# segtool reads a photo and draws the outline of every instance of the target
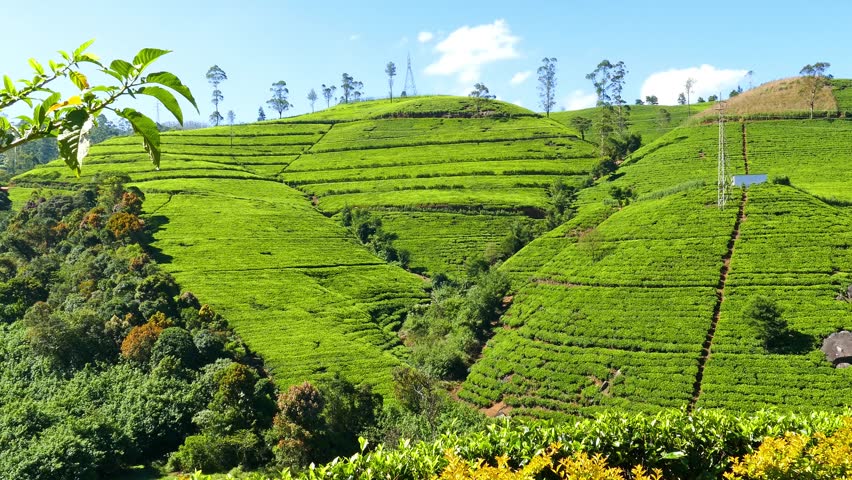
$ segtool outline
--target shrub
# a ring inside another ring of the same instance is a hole
[[[150,359],[152,350],[163,329],[154,322],[148,322],[140,326],[134,327],[123,341],[121,345],[121,353],[124,358],[142,364],[147,363]]]
[[[167,466],[170,470],[179,471],[191,471],[200,470],[213,473],[226,471],[238,465],[249,469],[258,467],[264,463],[267,451],[264,446],[260,437],[254,432],[250,430],[241,430],[225,436],[203,434],[188,437],[175,453],[170,456]]]
[[[154,366],[161,360],[167,356],[173,357],[181,362],[185,367],[194,368],[198,366],[199,353],[189,332],[182,328],[176,327],[170,327],[164,329],[157,339],[151,350],[151,362]]]
[[[755,452],[746,455],[741,459],[733,458],[732,470],[724,475],[727,480],[790,480],[807,479],[814,480],[848,478],[852,475],[852,418],[845,418],[843,426],[829,437],[820,431],[812,436],[789,432],[782,437],[767,437]]]
[[[110,216],[107,222],[107,227],[112,233],[116,239],[124,238],[129,236],[131,237],[141,232],[144,227],[144,222],[137,216],[131,213],[120,211]]]

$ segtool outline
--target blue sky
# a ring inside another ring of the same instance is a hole
[[[835,77],[852,77],[852,61],[847,60],[847,23],[852,17],[852,2],[840,1],[745,1],[689,2],[611,0],[607,2],[547,1],[451,1],[395,2],[223,1],[188,2],[155,0],[131,2],[96,0],[83,3],[49,0],[3,11],[4,36],[10,48],[0,49],[0,72],[18,78],[29,74],[26,60],[32,56],[46,63],[58,49],[70,50],[92,37],[97,40],[90,50],[105,59],[130,58],[142,47],[166,48],[175,51],[158,61],[155,68],[171,71],[189,85],[198,100],[201,114],[187,114],[187,119],[202,120],[213,110],[204,74],[211,65],[218,64],[230,77],[221,87],[225,98],[220,111],[234,110],[240,122],[254,121],[259,107],[268,99],[270,84],[283,78],[288,84],[293,115],[311,110],[306,94],[323,83],[339,84],[343,71],[364,82],[367,97],[387,96],[386,62],[397,63],[396,93],[403,88],[406,54],[411,53],[418,93],[465,94],[477,80],[485,83],[498,98],[538,110],[535,71],[544,56],[558,58],[558,109],[583,107],[593,100],[590,82],[583,77],[602,59],[623,60],[629,69],[625,93],[629,100],[651,93],[673,101],[687,76],[697,78],[696,96],[748,85],[742,74],[753,69],[753,84],[793,75],[804,65],[818,61],[831,61]],[[144,99],[136,106],[153,116],[153,99]],[[169,120],[164,109],[160,111],[161,121]]]

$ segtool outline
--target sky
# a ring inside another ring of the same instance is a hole
[[[540,112],[536,71],[544,57],[557,57],[557,110],[594,106],[594,88],[585,77],[601,60],[624,61],[628,69],[624,94],[628,101],[656,94],[662,103],[674,103],[688,77],[696,80],[693,98],[726,92],[797,74],[803,65],[823,61],[833,64],[829,72],[840,78],[852,78],[852,59],[847,59],[848,32],[845,23],[852,18],[852,2],[841,0],[786,1],[721,0],[712,3],[673,1],[468,1],[292,1],[148,0],[135,2],[46,0],[22,3],[1,13],[6,48],[0,49],[0,72],[15,79],[31,76],[27,61],[31,56],[46,64],[49,59],[59,59],[55,50],[71,50],[90,39],[96,39],[89,51],[108,61],[116,58],[131,59],[140,48],[151,47],[173,50],[154,64],[152,71],[169,70],[190,87],[198,102],[200,113],[185,103],[183,112],[188,120],[205,121],[213,109],[205,73],[215,63],[229,76],[220,88],[224,96],[220,112],[234,111],[238,122],[253,122],[261,105],[269,118],[276,116],[266,104],[272,82],[286,80],[293,108],[284,115],[302,114],[312,110],[306,96],[312,87],[320,94],[320,84],[339,84],[344,71],[364,83],[365,97],[386,97],[389,92],[385,66],[390,60],[398,66],[393,88],[397,95],[405,82],[406,58],[410,55],[418,94],[467,95],[475,82],[483,82],[497,98]],[[132,101],[135,107],[154,118],[157,114],[153,98]],[[162,107],[159,113],[160,121],[172,120]],[[108,77],[93,73],[92,80],[109,81]],[[322,97],[314,108],[325,108]]]

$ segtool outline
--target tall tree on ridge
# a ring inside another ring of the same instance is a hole
[[[232,149],[233,145],[233,127],[235,120],[235,113],[232,109],[227,112],[227,117],[230,127],[230,146]]]
[[[805,95],[810,108],[810,119],[813,119],[816,97],[823,88],[831,84],[832,75],[825,73],[831,64],[827,62],[818,62],[813,65],[809,64],[803,67],[799,72],[803,77],[802,91]]]
[[[555,105],[555,91],[557,82],[556,75],[556,63],[557,59],[552,57],[550,58],[545,57],[542,61],[543,65],[537,69],[539,84],[538,88],[540,99],[540,104],[546,113],[547,118]]]
[[[313,88],[312,87],[307,96],[307,98],[309,101],[311,106],[312,112],[313,114],[314,112],[314,106],[316,101],[318,97],[317,94]]]
[[[220,83],[227,80],[227,74],[217,65],[212,65],[206,74],[206,78],[209,83],[213,87],[212,98],[211,100],[216,110],[209,117],[211,122],[218,126],[220,122],[223,118],[218,109],[218,105],[224,98],[221,91],[219,88]]]
[[[386,66],[385,72],[388,76],[389,88],[389,97],[392,103],[393,95],[393,77],[396,76],[396,67],[393,62],[389,62]]]
[[[352,76],[345,73],[343,73],[341,87],[343,94],[341,98],[341,103],[348,103],[359,100],[362,94],[363,83],[355,80]]]
[[[690,107],[691,103],[691,99],[690,98],[691,94],[694,90],[694,86],[697,82],[693,77],[689,77],[684,84],[685,88],[687,109],[688,117],[691,115]]]
[[[325,99],[327,103],[327,108],[331,107],[330,106],[330,102],[333,98],[336,90],[336,86],[332,85],[328,86],[321,84],[322,94]]]
[[[258,116],[257,120],[259,121],[263,121],[266,120],[266,116],[262,106],[260,106],[258,112]]]
[[[283,113],[288,110],[291,106],[287,98],[289,91],[286,87],[286,81],[280,80],[272,84],[270,90],[272,93],[271,99],[267,101],[267,104],[275,111],[279,114],[279,119],[282,118]]]
[[[614,64],[605,58],[597,66],[595,70],[585,76],[592,81],[598,99],[597,106],[602,107],[599,125],[600,143],[602,156],[604,151],[606,140],[613,131],[624,133],[628,126],[627,117],[629,111],[626,107],[626,103],[622,95],[625,79],[628,72],[623,61],[619,61]]]

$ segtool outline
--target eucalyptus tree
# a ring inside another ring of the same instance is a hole
[[[546,113],[547,118],[555,105],[555,92],[557,83],[556,74],[556,66],[557,58],[545,58],[542,60],[543,64],[537,69],[539,83],[538,87],[540,100],[540,104]]]
[[[328,86],[321,84],[322,94],[325,99],[327,103],[327,108],[331,107],[330,106],[330,102],[334,97],[336,90],[336,86],[332,85]]]
[[[389,92],[389,97],[392,103],[393,95],[393,77],[396,76],[396,67],[393,62],[389,62],[386,66],[385,72],[388,76]]]
[[[311,106],[312,114],[314,111],[314,107],[315,103],[318,98],[316,91],[312,88],[309,92],[307,96],[307,100],[308,99]]]
[[[282,118],[283,113],[289,109],[291,105],[287,99],[289,92],[286,86],[286,81],[280,80],[272,84],[270,90],[272,93],[272,97],[266,102],[272,109],[278,113],[279,119]]]
[[[223,119],[222,115],[219,112],[218,107],[219,103],[223,101],[224,98],[219,86],[223,81],[227,80],[227,74],[217,65],[212,65],[206,74],[206,78],[208,82],[213,88],[211,102],[214,106],[214,111],[209,117],[211,122],[218,126]]]

